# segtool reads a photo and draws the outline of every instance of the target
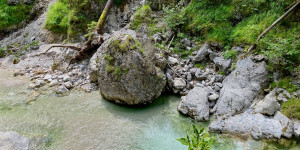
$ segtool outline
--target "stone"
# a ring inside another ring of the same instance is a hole
[[[33,83],[30,83],[28,87],[30,89],[32,89],[36,87],[37,86]]]
[[[58,84],[58,80],[52,80],[49,84],[50,87],[52,87]]]
[[[216,101],[219,97],[219,95],[215,93],[211,94],[213,95],[209,95],[208,99],[210,100],[208,101]]]
[[[35,87],[40,88],[38,87],[42,87],[45,83],[44,80],[41,80],[39,79],[35,81]]]
[[[202,71],[201,69],[197,69],[195,75],[196,79],[200,81],[203,80],[207,79],[208,76],[207,72]]]
[[[56,93],[59,94],[63,95],[67,93],[69,90],[63,85],[59,86],[56,90]]]
[[[200,49],[200,51],[199,49],[196,55],[193,59],[195,62],[199,62],[203,60],[209,55],[209,51],[211,51],[211,49],[209,45],[208,44],[204,44]]]
[[[220,96],[214,110],[217,116],[230,115],[234,115],[238,113],[241,113],[247,109],[251,104],[254,99],[265,86],[267,86],[268,76],[268,70],[265,62],[256,63],[251,60],[250,57],[245,58],[245,59],[238,61],[236,65],[236,69],[232,72],[224,79],[223,83],[223,87],[220,92]]]
[[[153,35],[153,39],[155,43],[157,43],[161,41],[162,41],[162,37],[161,33],[157,33]]]
[[[261,55],[257,55],[253,57],[253,60],[257,62],[263,61],[266,57],[264,55],[260,54]]]
[[[182,113],[189,116],[197,121],[208,121],[209,119],[209,106],[208,97],[209,91],[207,91],[208,89],[204,87],[196,87],[191,90],[190,90],[186,96],[182,96],[181,99],[181,100],[178,106],[178,110]]]
[[[280,104],[277,102],[276,97],[276,93],[275,89],[270,92],[270,93],[265,96],[263,100],[258,101],[258,102],[254,107],[254,112],[260,113],[262,114],[271,116],[275,114],[280,108]]]
[[[295,137],[298,137],[296,138],[300,139],[300,122],[299,121],[295,121],[294,124],[294,133],[293,133]]]
[[[71,82],[69,81],[67,82],[65,82],[64,85],[67,89],[71,89],[73,86]]]
[[[171,65],[175,65],[179,63],[178,59],[177,59],[173,57],[169,56],[167,60],[167,63]]]
[[[213,61],[215,64],[217,68],[217,70],[226,71],[231,67],[232,60],[231,59],[227,59],[227,60],[221,57],[215,57],[213,60]]]
[[[188,46],[188,47],[192,45],[191,41],[187,38],[185,38],[180,42],[182,43],[186,46]]]
[[[34,3],[34,0],[23,0],[23,3],[27,5],[30,5]],[[32,36],[31,41],[34,41],[36,38],[37,37],[33,37]]]
[[[287,98],[290,99],[291,97],[290,93],[288,91],[284,90],[282,94]]]
[[[17,133],[12,131],[8,131],[6,132],[0,132],[0,149],[3,150],[28,150],[29,143],[29,139],[25,137],[21,136]]]
[[[133,30],[125,29],[121,29],[121,30],[114,32],[110,38],[104,41],[90,60],[88,70],[92,81],[94,78],[98,82],[100,93],[104,99],[112,101],[119,104],[134,105],[142,105],[151,103],[159,96],[160,96],[166,85],[166,77],[162,69],[156,66],[155,53],[157,52],[155,48],[151,46],[147,46],[143,43],[150,43],[152,39],[148,38],[144,39],[143,37],[147,35],[142,32],[137,33]]]
[[[279,121],[274,119],[271,119],[266,117],[261,114],[253,114],[248,110],[241,114],[236,115],[228,118],[226,119],[219,118],[218,120],[214,121],[210,124],[209,129],[212,131],[218,131],[224,133],[229,133],[240,136],[247,135],[251,135],[254,139],[258,140],[262,138],[270,139],[275,138],[279,139],[283,133],[282,130],[283,129]]]
[[[277,96],[277,100],[280,102],[287,102],[288,100],[284,97],[282,93],[281,93]]]
[[[70,80],[70,76],[68,75],[63,75],[63,81],[66,82]]]
[[[237,53],[240,53],[244,52],[244,48],[238,46],[234,46],[233,48],[232,46],[232,50]]]
[[[50,82],[52,81],[52,75],[48,74],[44,77],[44,79],[45,81]]]
[[[20,0],[7,0],[7,4],[11,6],[14,6],[19,4],[20,2]]]
[[[192,75],[189,71],[187,74],[187,81],[190,81],[188,82],[192,81]]]
[[[186,81],[184,79],[180,78],[175,78],[173,82],[173,86],[175,89],[180,90],[184,89],[186,86]]]
[[[277,92],[278,94],[283,92],[285,90],[281,88],[277,88],[276,90],[276,94]]]
[[[279,111],[275,114],[274,119],[279,121],[282,127],[283,136],[287,138],[291,138],[293,135],[294,130],[294,126],[293,122],[284,115]]]

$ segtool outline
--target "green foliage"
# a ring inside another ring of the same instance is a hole
[[[4,30],[14,25],[17,25],[27,18],[30,13],[32,6],[33,5],[29,5],[21,4],[23,5],[10,6],[7,4],[7,0],[0,0],[0,30]]]
[[[285,9],[295,1],[293,0],[228,0],[224,1],[218,0],[213,1],[209,0],[204,0],[200,1],[196,0],[192,0],[188,6],[182,8],[181,4],[174,8],[163,8],[166,13],[165,19],[168,24],[168,26],[177,31],[196,36],[199,42],[215,42],[223,44],[225,46],[231,47],[234,45],[245,45],[246,48],[254,43],[260,34],[286,11]],[[258,43],[257,52],[265,54],[268,58],[270,66],[274,70],[286,70],[290,71],[300,64],[300,42],[299,38],[300,24],[295,19],[297,15],[288,15],[290,16],[282,21]],[[223,55],[228,58],[237,57],[232,51],[227,51]]]
[[[106,71],[109,73],[111,73],[115,71],[115,67],[111,65],[107,64],[106,67]]]
[[[200,63],[196,63],[195,66],[196,67],[202,69],[200,70],[204,70],[206,66],[204,64]]]
[[[92,37],[97,28],[97,22],[92,21],[90,24],[88,24],[87,32],[89,32],[84,36],[88,38],[92,38]]]
[[[273,89],[276,87],[285,89],[286,90],[291,93],[292,92],[296,91],[298,88],[296,85],[292,84],[291,80],[288,78],[284,78],[284,79],[277,81],[279,82],[274,82],[270,84],[270,87]]]
[[[223,55],[225,59],[231,59],[229,58],[233,59],[236,59],[237,57],[237,53],[233,50],[229,50],[224,52],[223,51]]]
[[[144,5],[138,9],[134,15],[134,19],[132,23],[131,24],[130,28],[134,30],[136,30],[140,28],[142,24],[148,22],[148,24],[151,20],[150,21],[151,17],[149,17],[151,14],[151,10],[149,5]]]
[[[69,15],[67,15],[70,11],[70,7],[68,3],[68,0],[58,0],[57,2],[50,6],[50,8],[47,14],[47,20],[46,18],[45,28],[55,32],[63,33],[67,33],[67,31],[70,25],[69,22]]]
[[[299,119],[300,119],[300,99],[298,98],[292,98],[288,100],[288,102],[282,104],[282,113],[288,117],[288,118]]]
[[[199,130],[193,125],[193,131],[190,135],[186,135],[188,136],[183,138],[177,139],[177,140],[183,144],[189,146],[188,149],[189,150],[210,150],[214,140],[210,135],[208,132],[207,133],[203,127]]]
[[[107,53],[104,57],[105,60],[109,62],[113,61],[115,59],[113,57],[108,54]]]

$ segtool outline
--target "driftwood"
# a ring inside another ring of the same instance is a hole
[[[287,11],[279,18],[270,26],[264,31],[260,34],[255,43],[251,46],[249,48],[247,51],[247,53],[248,53],[255,48],[260,39],[262,39],[264,35],[265,35],[276,25],[283,19],[288,15],[294,10],[295,10],[300,3],[300,1],[299,0],[291,7],[290,7],[288,11]]]

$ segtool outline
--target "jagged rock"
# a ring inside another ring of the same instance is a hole
[[[269,139],[271,138],[275,138],[279,139],[283,133],[282,134],[282,129],[283,129],[279,121],[274,119],[270,119],[265,117],[261,114],[253,114],[249,111],[245,112],[228,118],[229,119],[224,119],[220,118],[216,121],[212,122],[208,128],[212,131],[218,131],[222,132],[229,133],[241,136],[246,135],[252,135],[253,138],[259,140],[257,139],[265,138]]]
[[[229,115],[234,115],[242,112],[248,108],[251,104],[254,99],[265,85],[267,84],[268,76],[268,71],[265,62],[255,63],[248,57],[236,63],[236,69],[232,72],[224,79],[223,83],[223,87],[220,92],[220,96],[216,105],[214,108],[214,112],[216,112],[216,115],[220,116],[228,114]]]
[[[285,90],[281,88],[277,88],[276,90],[276,94],[277,92],[278,94],[283,92]]]
[[[288,91],[284,90],[282,94],[287,98],[290,99],[291,97],[290,93]]]
[[[64,85],[67,89],[71,89],[73,86],[71,82],[69,81],[67,82],[65,82]]]
[[[180,78],[175,78],[173,82],[173,87],[178,90],[181,90],[185,88],[187,83],[186,82],[184,79]]]
[[[189,71],[187,74],[187,81],[190,81],[188,82],[192,81],[192,75]]]
[[[201,81],[202,80],[203,80],[207,79],[208,75],[208,73],[201,70],[202,69],[197,69],[195,75],[196,79]]]
[[[178,106],[178,110],[183,113],[183,114],[188,115],[197,121],[208,121],[209,119],[209,108],[208,95],[210,91],[209,89],[200,87],[196,87],[191,90],[190,90],[186,96],[182,96],[181,99],[181,100]]]
[[[257,55],[253,57],[253,60],[257,62],[259,62],[265,60],[266,57],[265,56],[260,54],[261,55]]]
[[[288,100],[284,97],[282,93],[280,93],[277,98],[278,101],[281,102],[287,102]]]
[[[276,93],[275,89],[270,92],[270,93],[265,96],[263,100],[258,101],[258,102],[254,107],[254,111],[258,113],[260,113],[266,115],[270,115],[270,116],[275,114],[280,108],[280,104],[277,102],[276,97]]]
[[[45,81],[50,82],[52,81],[52,75],[48,74],[44,77],[44,79]]]
[[[0,132],[0,149],[3,150],[28,150],[29,143],[29,139],[25,137],[21,136],[17,133],[12,131],[7,131],[9,132]]]
[[[46,83],[42,80],[39,79],[35,81],[35,87],[39,88],[40,87],[41,87]]]
[[[283,136],[285,136],[287,138],[291,138],[293,134],[294,130],[294,126],[293,122],[280,112],[279,111],[275,114],[274,119],[279,121],[282,127]]]
[[[232,46],[232,50],[237,53],[240,53],[244,52],[244,48],[238,46],[234,46],[233,48]]]
[[[64,95],[62,94],[66,94],[69,90],[63,85],[59,86],[56,90],[56,93],[59,94]]]
[[[211,51],[211,49],[209,45],[208,44],[204,44],[197,53],[195,57],[192,59],[196,62],[199,62],[203,60],[209,55],[209,51]]]
[[[292,133],[296,136],[294,137],[300,138],[300,122],[296,121],[294,123],[294,133]]]
[[[221,57],[215,57],[213,60],[213,61],[216,65],[216,66],[218,69],[219,70],[225,71],[229,69],[231,66],[232,61],[231,59],[227,59],[227,60]]]
[[[179,63],[178,59],[177,59],[173,57],[169,56],[167,60],[167,63],[171,65],[175,65]]]
[[[70,80],[70,76],[65,74],[64,76],[63,74],[63,81],[66,82]]]
[[[144,37],[143,35],[137,36],[136,32],[132,30],[125,30],[123,29],[114,33],[111,37],[104,42],[90,60],[89,67],[89,73],[91,77],[91,80],[97,79],[102,97],[117,103],[131,105],[152,103],[151,102],[156,98],[161,95],[166,83],[166,78],[163,72],[159,67],[155,66],[155,49],[149,45],[143,45],[151,42],[150,39],[143,39],[144,42],[138,42],[142,40],[137,37]]]

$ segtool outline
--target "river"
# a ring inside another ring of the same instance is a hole
[[[178,113],[177,106],[181,97],[170,95],[164,95],[155,100],[153,104],[142,108],[134,108],[122,106],[106,101],[100,96],[99,92],[86,93],[73,90],[69,96],[59,97],[47,90],[43,91],[44,95],[38,97],[36,101],[26,104],[25,101],[30,92],[27,88],[29,83],[29,79],[25,77],[12,77],[12,72],[0,68],[0,131],[15,131],[29,138],[36,137],[47,137],[47,143],[37,149],[64,150],[93,150],[97,149],[106,150],[179,150],[184,150],[188,148],[182,145],[175,139],[185,136],[193,123],[198,127],[203,126],[207,129],[209,123],[201,123],[195,122],[191,119]],[[215,141],[213,147],[216,150],[242,150],[293,149],[295,150],[300,149],[300,145],[292,144],[289,148],[285,148],[284,144],[275,144],[275,142],[256,141],[251,139],[245,140],[220,134],[213,134]],[[296,143],[294,142],[284,142],[287,143]]]

